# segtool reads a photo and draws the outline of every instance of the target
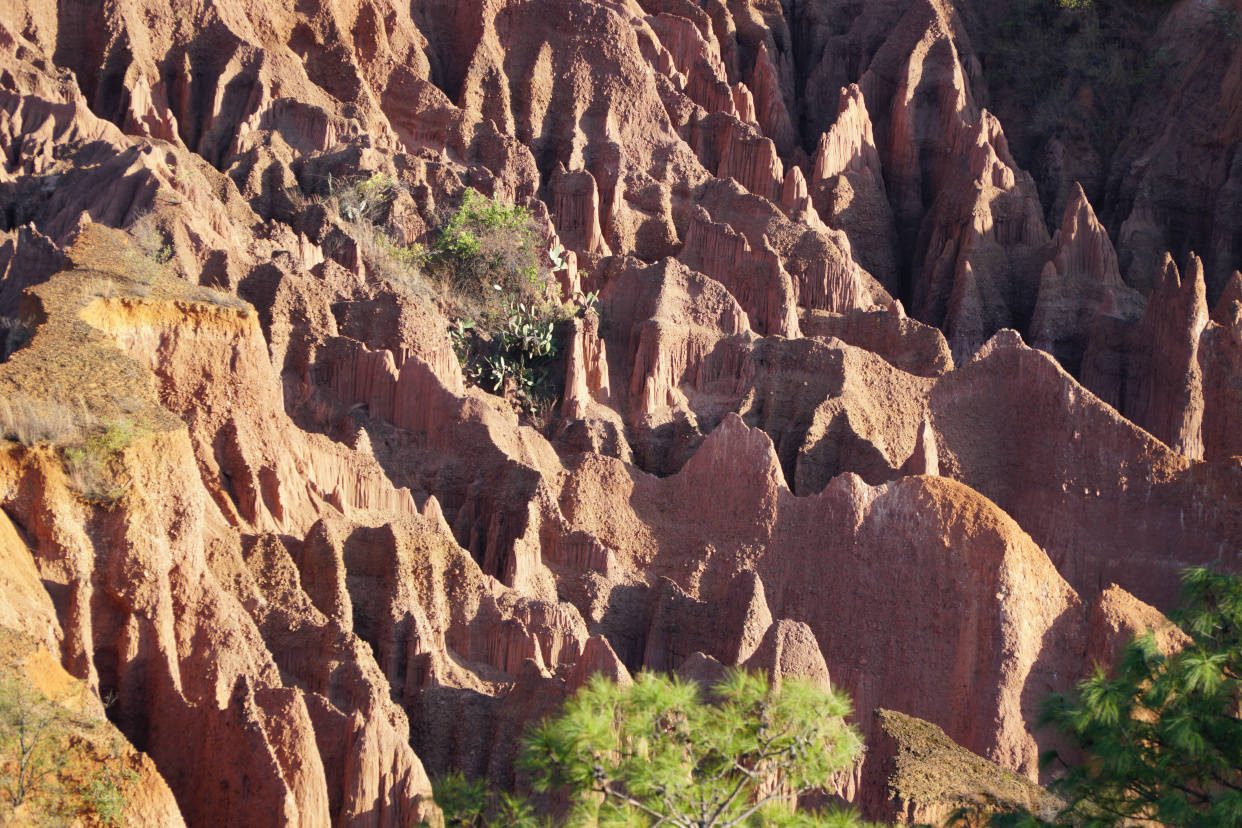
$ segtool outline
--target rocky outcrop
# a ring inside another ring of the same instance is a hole
[[[221,510],[234,524],[243,522],[259,530],[302,535],[329,504],[348,514],[367,511],[413,513],[416,507],[409,492],[394,489],[376,464],[345,454],[330,443],[312,438],[298,441],[280,400],[271,395],[277,388],[255,314],[246,307],[216,307],[209,301],[188,303],[124,300],[98,300],[81,311],[84,320],[113,337],[121,348],[162,377],[162,403],[186,419],[202,469],[218,469],[207,484]],[[216,417],[204,416],[204,405],[216,384],[211,371],[217,365],[230,365],[235,379],[231,389],[251,402],[246,417],[220,406]]]
[[[836,176],[850,173],[868,175],[876,187],[883,193],[883,182],[879,176],[882,166],[876,145],[871,122],[861,90],[855,83],[841,90],[836,122],[830,130],[822,134],[816,150],[811,181],[816,185],[828,182]]]
[[[882,175],[883,169],[863,94],[855,83],[841,90],[836,123],[819,139],[808,184],[819,215],[832,226],[844,230],[859,261],[885,288],[896,295],[900,291],[899,253],[893,216]]]
[[[1139,322],[1131,354],[1123,410],[1130,419],[1188,458],[1199,459],[1203,456],[1202,424],[1203,410],[1203,380],[1198,358],[1199,340],[1208,322],[1208,311],[1202,262],[1192,255],[1182,276],[1171,258],[1167,257],[1143,316]]]
[[[1024,346],[1015,331],[999,333],[971,363],[944,377],[931,393],[929,405],[942,473],[981,492],[1015,518],[1046,551],[1068,582],[1088,600],[1113,583],[1156,607],[1172,607],[1177,599],[1177,573],[1182,567],[1216,561],[1220,543],[1235,545],[1242,529],[1236,514],[1217,505],[1235,499],[1242,477],[1235,463],[1194,464],[1124,418],[1073,380],[1048,354]],[[1182,522],[1187,510],[1197,516],[1193,532]]]
[[[901,469],[902,474],[939,476],[939,462],[934,433],[928,419],[924,421],[918,432],[918,438],[913,451]]]
[[[608,275],[601,299],[601,319],[612,335],[606,339],[610,376],[629,379],[613,381],[613,403],[633,421],[645,417],[653,426],[676,419],[675,410],[689,408],[689,394],[721,392],[734,396],[742,379],[744,345],[752,336],[745,312],[729,292],[717,282],[671,262],[645,267],[631,261],[615,265]],[[665,446],[658,452],[664,463],[680,465],[688,455],[687,449],[668,450]],[[627,329],[612,320],[641,320]]]
[[[599,315],[592,310],[587,312],[581,320],[575,320],[566,367],[566,388],[561,411],[566,418],[585,419],[596,406],[606,406],[611,396],[611,384],[608,369],[606,345],[599,333]]]
[[[964,361],[999,327],[1025,326],[1034,310],[1040,269],[1048,256],[1048,238],[1034,181],[1013,159],[999,122],[977,104],[974,88],[979,69],[956,11],[945,3],[923,0],[911,4],[873,3],[843,29],[827,15],[806,14],[818,27],[811,37],[821,61],[809,75],[808,92],[827,110],[841,113],[824,146],[826,157],[856,158],[855,164],[868,165],[869,143],[862,115],[868,115],[896,230],[901,291],[916,319],[944,328],[958,361]],[[855,199],[860,188],[850,183],[851,194],[841,194],[846,204]],[[868,220],[876,228],[886,223],[882,218]],[[856,82],[860,96],[847,89]],[[832,212],[820,203],[821,216]],[[875,201],[864,196],[861,206]],[[866,214],[881,215],[869,207]]]
[[[1155,608],[1137,599],[1114,584],[1105,589],[1091,609],[1088,621],[1090,634],[1087,655],[1089,661],[1107,670],[1112,670],[1118,663],[1125,649],[1136,637],[1152,632],[1158,650],[1166,655],[1179,651],[1190,643],[1190,638]]]
[[[977,122],[958,128],[951,156],[969,159],[958,174],[973,177],[974,187],[961,178],[944,188],[924,219],[915,256],[920,275],[915,278],[912,312],[918,319],[944,327],[957,361],[966,361],[997,329],[1019,326],[1033,314],[1039,283],[1038,263],[1045,258],[1049,241],[1033,180],[1013,161],[999,122],[985,110]]]
[[[795,166],[790,168],[785,177],[780,196],[780,204],[792,221],[799,222],[816,229],[823,229],[824,225],[811,198],[806,179],[801,169]]]
[[[694,103],[710,113],[718,112],[735,116],[747,123],[755,123],[755,106],[751,90],[741,83],[730,83],[721,45],[711,19],[705,11],[694,5],[677,3],[673,4],[647,4],[656,12],[646,18],[658,41],[658,48],[652,48],[656,55],[654,63],[659,70],[670,77],[679,90]]]
[[[748,191],[774,202],[779,201],[784,178],[783,166],[773,142],[761,133],[731,130],[720,152],[720,159],[716,174],[721,179],[731,178]]]
[[[868,767],[875,774],[874,783],[865,788],[870,793],[884,798],[866,804],[868,812],[899,824],[941,824],[963,811],[983,817],[993,813],[1007,813],[1020,810],[1046,816],[1054,814],[1065,804],[1039,786],[959,746],[934,724],[892,710],[877,709],[873,713],[875,739],[869,750]]]
[[[1050,352],[1072,373],[1077,375],[1087,348],[1093,319],[1103,306],[1113,315],[1121,314],[1123,318],[1138,319],[1144,303],[1141,296],[1124,285],[1118,267],[1116,255],[1106,231],[1097,219],[1080,185],[1076,184],[1066,205],[1061,227],[1054,239],[1056,254],[1044,267],[1040,281],[1039,294],[1030,327],[1030,336],[1033,346]]]
[[[587,684],[597,675],[615,683],[624,685],[632,683],[632,679],[624,666],[605,637],[596,635],[588,639],[574,668],[566,681],[566,691],[571,693]]]
[[[759,42],[748,84],[754,99],[755,119],[765,135],[771,138],[777,151],[786,156],[793,151],[796,141],[793,120],[786,105],[785,88],[777,62],[781,59],[770,51],[768,42]]]
[[[63,636],[52,601],[39,582],[39,573],[26,542],[7,515],[0,514],[0,553],[3,557],[0,575],[3,585],[3,599],[0,603],[0,628],[7,630],[49,653],[59,652]]]
[[[1213,460],[1242,456],[1242,433],[1237,427],[1236,413],[1242,403],[1242,280],[1234,280],[1240,299],[1233,299],[1230,289],[1226,290],[1214,316],[1214,321],[1205,328],[1199,343],[1199,363],[1203,378],[1203,415],[1202,428],[1204,459]]]
[[[701,550],[697,572],[669,595],[693,607],[737,591],[734,574],[750,560],[761,580],[769,617],[804,623],[812,632],[834,684],[850,692],[860,706],[900,702],[947,726],[957,740],[1024,772],[1034,772],[1036,747],[1021,721],[1042,691],[1079,670],[1068,650],[1050,649],[1047,642],[1082,633],[1081,605],[1041,551],[1000,511],[962,485],[928,476],[871,489],[853,474],[838,478],[820,495],[797,499],[785,487],[775,451],[766,435],[729,416],[679,473],[663,481],[630,474],[624,488],[602,483],[622,471],[604,458],[579,465],[560,502],[571,525],[592,526],[601,543],[617,552],[623,569],[645,560],[648,571],[686,574],[683,550]],[[633,668],[655,657],[651,643],[637,650],[622,631],[642,622],[641,608],[607,604],[583,610],[589,624],[599,616],[622,659]],[[890,606],[938,630],[918,647],[892,624]],[[945,607],[943,588],[969,604],[970,611],[938,613],[923,603],[937,593],[937,606]],[[932,674],[943,691],[932,698],[902,679],[912,673]],[[731,480],[728,490],[718,487],[713,509],[704,511],[694,493],[714,481]],[[826,571],[849,560],[849,582],[805,578],[806,571]],[[920,573],[917,586],[894,591],[893,569],[907,566]],[[655,651],[687,657],[697,648],[693,636],[681,647]],[[845,639],[831,634],[844,623],[869,632]],[[592,515],[631,513],[639,520],[612,519],[602,526]],[[840,529],[829,535],[808,533],[808,527],[829,522]],[[687,613],[682,635],[706,629]],[[1000,661],[978,661],[971,653],[1004,652]],[[1056,666],[1045,659],[1062,652],[1066,661]],[[728,625],[744,628],[748,610]],[[944,526],[964,527],[945,540]],[[979,695],[980,687],[996,688],[995,694]],[[959,551],[953,557],[939,553],[945,547]],[[937,541],[924,534],[934,525]],[[664,665],[676,669],[677,656]],[[925,588],[930,577],[938,589]],[[953,691],[968,686],[977,692]]]
[[[820,491],[837,475],[852,471],[873,485],[895,478],[915,447],[932,381],[900,370],[874,354],[832,339],[823,342],[803,340],[785,343],[758,342],[748,358],[754,391],[748,395],[739,411],[747,421],[760,427],[772,438],[789,484],[800,496]]]
[[[90,692],[117,697],[108,712],[156,816],[189,824],[391,826],[438,820],[426,774],[458,769],[511,788],[520,733],[597,674],[622,682],[638,669],[672,670],[707,685],[736,665],[834,683],[865,713],[880,705],[928,720],[862,718],[874,750],[839,791],[879,818],[937,819],[981,790],[997,798],[1030,790],[979,758],[1031,779],[1049,737],[1035,728],[1039,705],[1174,605],[1177,569],[1230,558],[1242,539],[1238,377],[1242,375],[1242,279],[1238,267],[1237,48],[1229,38],[1201,38],[1206,8],[1175,3],[1155,37],[1180,68],[1143,79],[1112,169],[1070,188],[1076,142],[1029,146],[1036,125],[1001,123],[984,105],[1012,110],[1008,85],[991,83],[995,44],[970,38],[1001,13],[974,0],[792,3],[568,0],[260,5],[59,4],[23,0],[0,7],[0,326],[4,333],[0,369],[0,623],[32,639]],[[559,352],[537,410],[481,388],[461,368],[447,329],[475,309],[456,301],[444,256],[424,256],[466,187],[524,208],[542,279],[571,301],[555,313]],[[951,769],[936,793],[909,783],[924,747]],[[382,204],[344,211],[342,192],[384,181]],[[1044,215],[1065,197],[1060,231],[1050,239]]]
[[[843,232],[825,227],[818,223],[803,225],[793,224],[783,210],[775,204],[743,191],[731,182],[715,182],[705,185],[700,205],[709,217],[714,213],[731,216],[729,231],[743,238],[761,264],[755,264],[749,256],[740,263],[745,267],[759,267],[774,257],[792,280],[793,292],[792,303],[802,307],[844,311],[858,307],[887,304],[891,298],[872,276],[861,269],[854,259],[848,238]],[[709,255],[705,266],[716,268],[704,272],[729,284],[728,259]],[[697,252],[688,237],[683,256]],[[705,217],[696,211],[691,221],[697,222]],[[698,247],[713,234],[701,238]],[[781,323],[797,325],[795,319]]]
[[[714,222],[706,210],[698,208],[693,215],[679,261],[691,268],[710,276],[725,286],[747,312],[752,329],[759,333],[788,337],[798,337],[793,284],[775,251],[768,248],[754,250],[745,236],[725,224]],[[854,301],[855,293],[853,283],[836,284],[840,301],[848,306]],[[825,280],[825,291],[831,290]],[[825,301],[831,302],[833,297],[825,297]]]
[[[805,336],[824,339],[835,338],[878,355],[896,367],[909,373],[925,377],[941,376],[954,368],[953,358],[946,339],[938,329],[921,323],[906,316],[900,302],[895,301],[883,310],[857,310],[843,314],[811,312],[801,314],[800,323]]]
[[[33,224],[26,224],[11,233],[4,234],[0,247],[0,316],[16,317],[20,307],[22,290],[44,281],[65,266],[64,258],[55,244],[39,232]]]
[[[589,256],[605,256],[612,255],[601,229],[601,207],[598,189],[595,179],[590,173],[583,170],[568,172],[563,165],[558,165],[550,184],[553,195],[550,199],[550,209],[561,241],[570,249]]]
[[[31,299],[31,317],[43,319],[31,346],[5,365],[1,383],[29,390],[33,371],[47,394],[66,396],[76,387],[82,407],[51,440],[81,440],[81,431],[102,427],[119,448],[87,447],[88,459],[64,470],[56,449],[5,448],[0,499],[19,519],[65,636],[59,650],[67,668],[99,694],[118,697],[110,717],[136,748],[148,752],[173,791],[188,824],[207,824],[223,807],[238,824],[304,823],[326,825],[373,809],[377,796],[391,803],[372,823],[384,826],[435,815],[426,774],[406,741],[404,716],[362,678],[340,686],[344,694],[323,702],[294,680],[287,684],[277,665],[286,655],[263,640],[264,605],[247,594],[246,533],[254,530],[243,509],[210,496],[210,468],[196,461],[193,442],[212,420],[178,421],[159,401],[176,406],[181,394],[201,394],[210,370],[196,358],[221,359],[207,344],[222,348],[235,365],[245,365],[245,308],[214,308],[187,298],[184,283],[166,282],[147,296],[123,296],[128,283],[115,273],[75,271],[42,285]],[[257,482],[255,524],[296,525],[300,496],[321,510],[328,504],[280,480],[278,469],[246,469]],[[120,353],[119,344],[143,359],[163,341],[162,388],[148,370]],[[76,360],[62,366],[51,356],[76,340]],[[248,368],[260,379],[268,358],[262,349]],[[86,243],[72,255],[96,260]],[[178,334],[193,342],[196,348],[178,350]],[[352,654],[364,670],[368,656]],[[344,763],[332,765],[332,756],[344,753]],[[328,766],[347,773],[325,776]]]
[[[1225,326],[1231,321],[1235,303],[1242,303],[1242,273],[1236,271],[1227,283],[1216,305],[1212,315],[1212,321]]]
[[[805,679],[825,689],[830,688],[831,680],[828,668],[814,634],[806,623],[782,619],[769,627],[755,652],[744,662],[746,669],[762,671],[772,677],[773,684],[778,685],[782,679],[793,677]]]

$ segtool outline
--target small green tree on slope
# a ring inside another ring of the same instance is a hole
[[[681,828],[726,828],[757,825],[857,825],[850,812],[812,813],[792,809],[799,795],[827,788],[861,758],[862,740],[846,719],[851,710],[847,696],[792,678],[773,688],[765,675],[736,671],[712,688],[710,701],[697,684],[655,674],[640,674],[632,685],[621,686],[597,677],[567,702],[562,714],[538,726],[528,738],[523,760],[538,792],[567,792],[573,804],[569,824],[612,826],[677,826]]]
[[[1051,786],[1067,803],[1054,824],[1102,828],[1148,820],[1170,826],[1217,827],[1242,825],[1242,578],[1205,569],[1190,569],[1183,573],[1184,607],[1170,616],[1192,640],[1180,652],[1162,656],[1151,632],[1129,644],[1112,678],[1099,668],[1092,677],[1080,683],[1076,696],[1052,696],[1045,709],[1044,720],[1067,734],[1085,752],[1085,763],[1068,767],[1065,775]],[[1000,818],[998,822],[1030,826],[1043,824],[1027,813]]]

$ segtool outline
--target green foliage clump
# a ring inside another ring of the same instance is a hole
[[[335,201],[338,213],[345,221],[353,223],[364,222],[375,224],[382,222],[396,197],[398,184],[392,177],[377,171],[369,176],[339,183],[329,174],[328,181],[329,194]]]
[[[58,794],[57,775],[67,760],[60,748],[67,712],[24,683],[4,678],[0,683],[0,804],[16,809],[29,801],[54,800]]]
[[[554,299],[558,287],[550,277],[566,266],[562,248],[547,250],[550,267],[543,262],[536,240],[534,223],[529,210],[465,189],[460,206],[449,216],[426,257],[427,268],[446,288],[450,298],[450,336],[467,380],[494,393],[511,394],[522,409],[533,416],[552,405],[555,395],[549,370],[560,351],[558,328],[571,312]]]
[[[530,804],[519,796],[489,789],[483,780],[468,780],[462,774],[453,772],[433,783],[433,798],[444,814],[446,828],[485,828],[489,826],[503,825],[507,828],[538,828],[551,825],[551,820],[539,818]]]
[[[81,795],[87,806],[100,822],[109,826],[118,826],[123,824],[124,811],[128,803],[127,789],[138,777],[137,773],[127,768],[117,768],[105,767],[102,771],[94,776],[82,787]]]
[[[560,350],[558,326],[563,317],[558,307],[540,308],[510,299],[501,317],[480,324],[469,318],[458,319],[449,327],[450,339],[467,380],[493,393],[512,394],[517,403],[529,414],[536,414],[551,405],[555,396],[551,380],[551,367]]]
[[[122,825],[130,787],[139,777],[117,757],[119,736],[115,740],[110,756],[102,756],[92,750],[92,735],[104,727],[102,720],[76,714],[68,707],[46,696],[24,681],[7,677],[0,680],[0,824],[4,824],[4,814],[21,808],[26,815],[22,824],[39,817],[39,824],[67,824],[70,818],[84,811],[104,825]],[[81,779],[83,769],[88,769],[88,777]]]
[[[339,183],[329,178],[329,202],[351,233],[370,269],[392,285],[411,291],[439,295],[439,303],[451,320],[450,337],[467,381],[494,393],[510,396],[524,412],[536,416],[551,407],[556,397],[550,369],[560,351],[559,326],[574,310],[561,305],[553,275],[568,266],[561,246],[542,250],[534,218],[526,208],[483,195],[471,188],[464,189],[459,206],[444,216],[441,227],[430,244],[399,244],[385,226],[402,185],[387,174],[378,173]]]
[[[1113,677],[1100,668],[1080,684],[1075,695],[1050,697],[1043,719],[1067,735],[1085,753],[1085,762],[1071,765],[1051,787],[1068,803],[1052,823],[1041,822],[1031,814],[1008,814],[996,822],[1013,825],[1120,826],[1148,821],[1169,826],[1242,826],[1242,577],[1196,567],[1183,573],[1184,609],[1170,616],[1192,640],[1177,653],[1162,655],[1151,632],[1136,638],[1125,651]]]
[[[445,281],[462,309],[483,316],[501,316],[506,304],[516,300],[527,304],[544,305],[549,303],[547,271],[541,266],[540,256],[535,244],[534,225],[530,212],[522,207],[487,198],[468,187],[463,193],[461,204],[448,218],[430,249],[428,263],[433,273]]]
[[[126,417],[99,424],[80,439],[60,449],[66,474],[74,488],[90,503],[113,504],[122,497],[130,484],[122,472],[122,450],[135,439],[138,433],[138,426]]]
[[[413,293],[431,293],[423,272],[427,257],[426,246],[417,243],[406,245],[399,242],[387,228],[390,213],[403,185],[391,176],[377,172],[366,176],[338,180],[329,174],[327,182],[328,195],[327,205],[349,229],[349,233],[370,270],[388,283],[401,290]]]
[[[411,270],[421,268],[426,261],[428,253],[424,245],[416,243],[409,245],[401,245],[396,242],[387,234],[381,233],[376,236],[376,243],[387,258],[403,268]]]
[[[75,407],[47,400],[16,396],[0,400],[0,440],[12,440],[29,447],[47,445],[57,450],[69,484],[89,502],[107,504],[114,503],[124,494],[129,484],[123,473],[122,451],[147,428],[144,423],[124,415],[109,419],[98,417],[80,400]]]
[[[490,349],[473,362],[467,356],[466,377],[495,393],[511,390],[523,406],[532,411],[538,407],[542,398],[547,396],[549,381],[549,364],[557,355],[559,346],[556,340],[556,321],[553,315],[539,313],[536,308],[519,302],[510,304],[504,319],[493,328]]]
[[[627,687],[597,677],[568,701],[560,715],[537,726],[527,738],[522,760],[537,792],[568,794],[572,805],[566,825],[682,826],[686,828],[774,825],[858,825],[852,812],[812,812],[796,808],[800,795],[830,789],[862,757],[862,740],[846,719],[852,710],[847,696],[792,678],[773,688],[765,675],[734,671],[705,694],[698,684],[653,674],[641,674]]]
[[[131,283],[131,292],[141,293],[144,286],[150,286],[159,276],[167,271],[175,256],[175,251],[171,236],[161,224],[155,213],[147,212],[138,216],[126,229],[133,243],[133,249],[121,250],[125,269],[125,275]]]

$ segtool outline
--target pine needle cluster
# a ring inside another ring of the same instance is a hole
[[[1138,637],[1127,647],[1113,676],[1098,667],[1093,676],[1080,683],[1074,696],[1052,696],[1045,709],[1044,720],[1068,735],[1085,755],[1085,762],[1066,765],[1064,775],[1051,786],[1067,803],[1053,824],[1100,828],[1148,821],[1169,826],[1204,828],[1242,825],[1242,577],[1196,567],[1183,573],[1184,608],[1170,617],[1190,637],[1190,643],[1175,653],[1162,653],[1152,632]],[[1045,824],[1028,814],[1005,818],[1004,823],[1031,826]],[[1046,758],[1058,762],[1056,753]]]
[[[729,828],[754,825],[858,825],[852,812],[810,812],[797,807],[801,795],[829,790],[860,760],[863,748],[860,734],[847,721],[852,706],[845,695],[793,678],[773,688],[765,675],[735,670],[705,694],[700,685],[657,674],[640,674],[632,685],[621,686],[598,677],[568,701],[561,715],[542,724],[529,736],[523,762],[538,792],[568,792],[574,805],[567,821],[571,825],[630,826],[666,825],[687,828]]]

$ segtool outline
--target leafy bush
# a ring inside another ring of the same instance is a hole
[[[504,825],[510,828],[534,828],[541,825],[550,825],[550,820],[540,820],[530,805],[518,796],[502,792],[490,791],[483,780],[468,780],[462,774],[453,772],[433,783],[433,798],[444,814],[446,828],[484,828],[495,825]]]
[[[450,326],[450,337],[466,378],[470,382],[496,394],[511,394],[526,413],[535,414],[550,406],[555,396],[551,383],[550,368],[560,350],[557,329],[563,315],[559,307],[539,308],[508,299],[503,317],[480,326],[470,319],[458,320]]]
[[[122,252],[127,276],[133,281],[141,285],[150,285],[159,275],[165,271],[174,258],[175,252],[172,242],[154,213],[148,212],[140,215],[130,224],[127,230],[134,244],[134,250]]]
[[[106,766],[103,770],[91,778],[81,789],[81,796],[87,805],[101,823],[110,826],[123,825],[122,821],[128,801],[127,789],[139,777],[135,772],[127,768],[116,769]]]
[[[136,436],[136,425],[128,419],[119,419],[104,424],[90,432],[82,440],[61,449],[64,468],[72,486],[89,502],[109,504],[119,500],[128,488],[130,482],[122,477],[121,452]]]
[[[573,312],[556,301],[557,287],[551,277],[567,265],[565,250],[558,245],[551,250],[541,251],[537,227],[528,209],[484,196],[472,189],[463,190],[459,207],[446,214],[433,243],[400,245],[386,228],[392,206],[402,185],[385,174],[378,173],[342,183],[329,178],[329,203],[348,228],[369,268],[389,283],[411,292],[430,295],[436,285],[441,306],[451,320],[449,335],[467,381],[494,393],[511,396],[523,410],[532,415],[551,406],[556,396],[549,370],[560,349],[557,339],[558,324]]]
[[[5,811],[28,806],[27,820],[39,819],[38,824],[66,824],[82,805],[103,825],[121,825],[128,799],[127,790],[139,776],[117,759],[120,738],[116,737],[109,758],[92,752],[91,739],[82,736],[103,727],[101,720],[77,716],[67,707],[47,697],[24,681],[6,677],[0,680],[0,825]],[[102,763],[84,783],[69,781],[80,772],[82,760]]]
[[[334,198],[339,214],[345,221],[353,223],[365,222],[375,225],[384,221],[395,198],[399,185],[393,178],[383,173],[377,172],[365,178],[357,178],[351,181],[338,182],[329,174],[328,182],[329,196]]]
[[[427,256],[426,248],[420,244],[403,245],[386,229],[392,206],[404,186],[389,175],[377,172],[368,176],[349,179],[334,179],[330,173],[327,182],[328,194],[327,205],[349,229],[349,235],[357,245],[363,260],[371,271],[388,283],[404,291],[417,294],[430,294],[430,288],[422,272]]]
[[[533,415],[550,406],[555,397],[549,369],[559,352],[558,327],[572,312],[554,299],[557,288],[551,277],[566,265],[563,247],[548,250],[546,264],[537,244],[536,226],[528,210],[466,189],[459,208],[449,215],[426,257],[426,267],[445,288],[449,297],[450,336],[467,380],[494,393],[511,394],[522,409]]]
[[[67,761],[60,746],[67,715],[65,710],[22,682],[3,678],[0,682],[0,792],[1,802],[11,808],[17,808],[32,799],[54,799],[58,791],[57,774]]]
[[[499,318],[508,311],[508,305],[516,301],[534,307],[543,307],[550,303],[548,276],[550,272],[542,263],[536,244],[535,226],[529,211],[522,207],[487,198],[468,187],[463,193],[460,206],[448,217],[430,250],[427,264],[432,273],[447,285],[459,313],[486,318]]]
[[[117,501],[129,486],[122,476],[121,452],[142,431],[142,424],[124,416],[109,420],[101,419],[89,411],[82,402],[74,408],[55,402],[24,397],[0,399],[0,439],[16,441],[26,446],[51,445],[59,451],[63,467],[71,486],[90,502],[107,504]]]

